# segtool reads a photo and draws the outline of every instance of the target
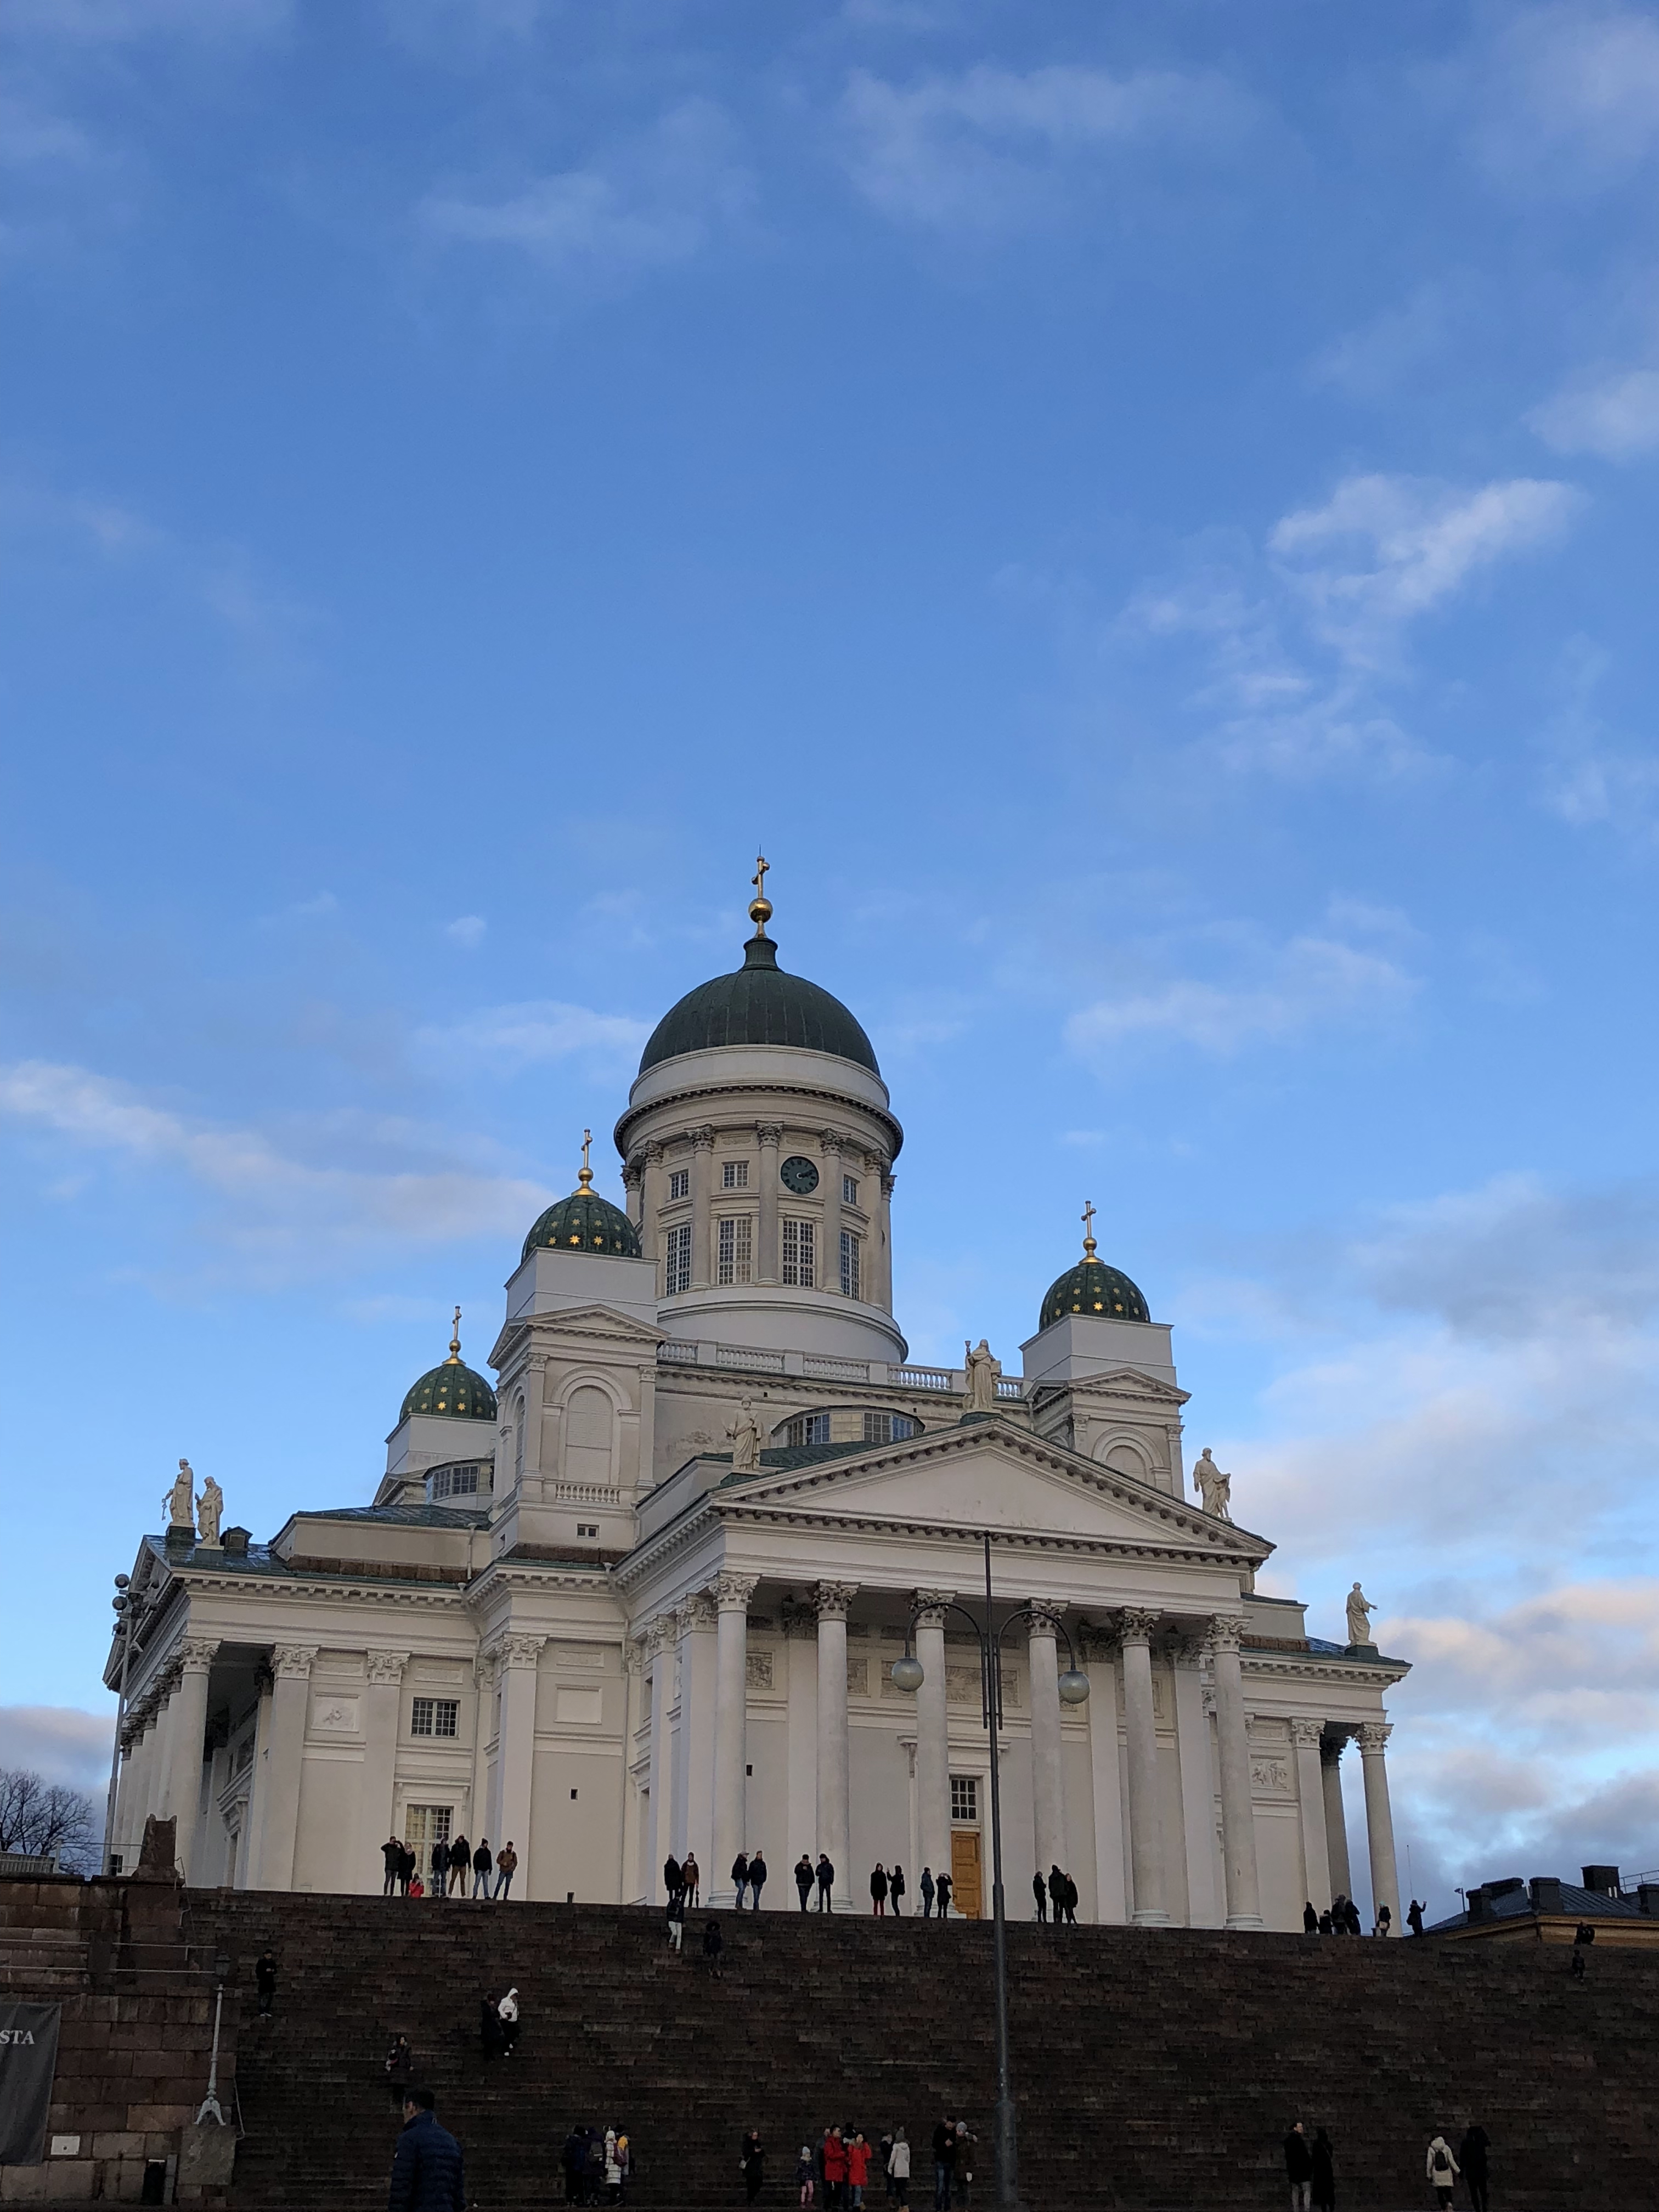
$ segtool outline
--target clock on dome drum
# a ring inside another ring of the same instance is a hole
[[[818,1169],[810,1158],[798,1155],[786,1158],[780,1169],[780,1177],[784,1185],[793,1194],[799,1196],[808,1195],[817,1188],[819,1180]]]

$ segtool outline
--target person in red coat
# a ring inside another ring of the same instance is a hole
[[[848,2145],[846,2154],[850,2204],[855,2212],[864,2205],[864,2191],[867,2179],[872,2151],[861,2131],[857,2131]]]

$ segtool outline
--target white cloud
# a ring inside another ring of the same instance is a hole
[[[1268,548],[1295,588],[1307,599],[1327,636],[1351,659],[1367,663],[1405,625],[1459,592],[1480,570],[1559,534],[1582,502],[1582,493],[1560,482],[1522,478],[1493,482],[1472,491],[1402,476],[1365,474],[1343,479],[1323,507],[1293,511],[1281,519],[1268,537]]]
[[[106,1790],[112,1750],[113,1711],[101,1715],[79,1709],[29,1705],[0,1705],[0,1765],[33,1771],[49,1784],[70,1786],[92,1795],[101,1813]]]
[[[1192,153],[1211,154],[1235,140],[1252,112],[1247,99],[1220,76],[1147,70],[1121,76],[1083,65],[1053,65],[1023,73],[982,64],[957,76],[934,76],[906,88],[864,70],[854,73],[841,105],[851,176],[860,192],[885,214],[926,225],[1001,228],[1022,224],[1054,204],[1056,185],[1066,169],[1112,151],[1168,143]]]
[[[1560,453],[1589,453],[1613,460],[1626,460],[1659,451],[1659,368],[1637,368],[1617,374],[1601,381],[1571,387],[1528,413],[1527,422],[1545,442]]]
[[[613,276],[686,261],[705,250],[720,230],[742,220],[753,200],[752,179],[736,155],[734,134],[724,111],[708,100],[693,99],[665,115],[652,130],[613,149],[588,166],[535,179],[501,198],[453,191],[429,194],[418,212],[428,234],[447,244],[494,246],[518,251],[550,270]]]
[[[464,950],[473,951],[482,945],[487,932],[487,923],[482,917],[469,915],[459,917],[447,925],[445,933],[450,940]]]
[[[517,1234],[547,1201],[544,1188],[525,1179],[482,1173],[441,1157],[415,1165],[346,1166],[316,1162],[281,1147],[261,1130],[212,1126],[146,1101],[128,1086],[77,1066],[30,1061],[0,1068],[0,1115],[52,1133],[68,1144],[120,1157],[147,1170],[179,1171],[217,1202],[216,1231],[264,1279],[323,1271],[343,1259],[390,1243],[430,1245]],[[338,1117],[313,1132],[313,1149],[337,1155],[349,1147],[392,1162],[418,1149],[418,1133],[390,1121],[348,1127]]]
[[[1065,1028],[1067,1044],[1087,1057],[1114,1060],[1126,1047],[1169,1042],[1188,1045],[1219,1057],[1229,1057],[1251,1045],[1285,1041],[1328,1024],[1375,1024],[1398,1017],[1409,1006],[1420,985],[1393,959],[1332,935],[1308,934],[1257,957],[1254,977],[1232,986],[1186,977],[1103,996],[1073,1015]]]
[[[606,1065],[625,1063],[636,1058],[652,1030],[649,1024],[555,1000],[514,1003],[489,1009],[451,1028],[422,1030],[417,1042],[428,1054],[451,1060],[458,1052],[476,1056],[507,1071],[584,1054]]]
[[[1518,9],[1503,17],[1497,40],[1473,55],[1467,75],[1477,110],[1475,137],[1478,149],[1496,177],[1522,193],[1583,191],[1615,183],[1659,149],[1659,25],[1647,11],[1583,4],[1571,3]]]

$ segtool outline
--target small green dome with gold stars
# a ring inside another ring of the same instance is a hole
[[[489,1382],[461,1362],[459,1334],[460,1309],[456,1308],[448,1359],[420,1377],[407,1393],[400,1409],[399,1422],[415,1415],[494,1422],[497,1417],[497,1399]]]
[[[587,1163],[592,1132],[584,1131],[582,1166],[575,1191],[548,1208],[533,1224],[526,1239],[521,1257],[526,1260],[538,1249],[602,1254],[608,1256],[638,1258],[642,1255],[638,1231],[624,1212],[592,1190],[592,1171]]]
[[[1039,1327],[1042,1330],[1070,1315],[1150,1322],[1150,1312],[1142,1291],[1125,1273],[1097,1259],[1096,1241],[1091,1233],[1085,1233],[1083,1258],[1050,1285],[1041,1306]],[[1094,1212],[1091,1202],[1086,1206],[1083,1217],[1086,1231],[1091,1231]]]

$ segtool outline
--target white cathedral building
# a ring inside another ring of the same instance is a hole
[[[1353,1886],[1339,1761],[1358,1740],[1372,1893],[1401,1922],[1385,1761],[1384,1692],[1407,1669],[1371,1646],[1310,1638],[1301,1603],[1255,1591],[1272,1544],[1188,1498],[1172,1334],[1091,1239],[1043,1297],[1019,1375],[912,1364],[892,1308],[892,1194],[902,1134],[866,1031],[836,997],[779,967],[763,889],[740,968],[690,990],[656,1026],[616,1129],[626,1208],[598,1195],[590,1173],[528,1229],[485,1378],[451,1354],[408,1392],[371,1503],[295,1511],[267,1545],[183,1511],[140,1547],[113,1848],[130,1867],[150,1813],[177,1819],[179,1863],[191,1882],[275,1890],[377,1891],[389,1834],[427,1854],[439,1836],[516,1848],[515,1899],[661,1902],[663,1860],[693,1850],[716,1903],[740,1848],[768,1856],[767,1905],[794,1910],[793,1863],[827,1852],[841,1908],[866,1911],[873,1864],[951,1872],[961,1911],[989,1911],[988,1755],[975,1631],[951,1600],[981,1607],[988,1534],[998,1621],[1030,1607],[1006,1642],[1000,1753],[1008,1908],[1026,1911],[1033,1870],[1070,1872],[1085,1919],[1286,1929]],[[892,1680],[908,1639],[924,1675],[914,1693]],[[1086,1700],[1061,1702],[1068,1650],[1089,1683]]]

